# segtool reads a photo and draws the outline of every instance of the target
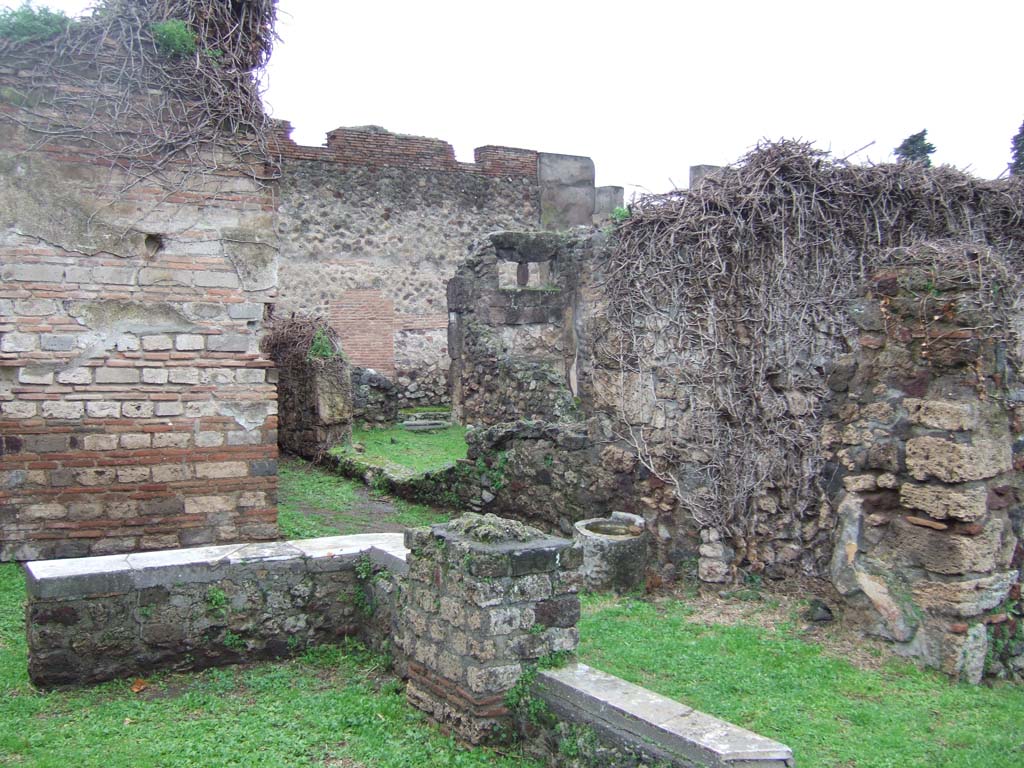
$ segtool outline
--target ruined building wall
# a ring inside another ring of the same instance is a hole
[[[276,241],[273,226],[275,203],[271,190],[226,167],[216,175],[194,174],[161,187],[153,180],[130,186],[88,147],[54,143],[43,145],[5,121],[0,128],[0,519],[0,560],[78,556],[276,537],[276,398],[269,362],[258,351],[265,306],[274,299],[277,276]]]
[[[475,164],[457,163],[451,145],[438,140],[395,135],[370,127],[332,131],[324,148],[299,147],[286,138],[287,127],[281,137],[282,170],[279,230],[282,246],[280,312],[301,309],[326,315],[341,335],[343,348],[354,364],[376,370],[397,382],[407,405],[447,402],[447,370],[445,284],[473,239],[497,228],[532,228],[538,219],[537,152],[494,147],[477,149]]]
[[[340,128],[329,133],[325,147],[301,147],[289,139],[290,125],[280,122],[276,141],[283,163],[278,230],[282,244],[280,311],[301,310],[327,315],[341,336],[343,347],[355,365],[375,370],[396,381],[401,406],[447,403],[448,397],[445,285],[475,239],[498,229],[533,229],[543,218],[552,229],[591,224],[596,215],[606,215],[623,200],[621,187],[594,189],[594,163],[588,158],[493,146],[477,148],[474,163],[457,162],[451,145],[438,139],[392,134],[379,127]]]

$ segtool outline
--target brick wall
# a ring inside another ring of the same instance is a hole
[[[339,299],[330,302],[328,318],[332,326],[339,332],[345,353],[353,365],[370,368],[389,377],[395,377],[394,333],[396,322],[393,301],[387,298],[382,291],[370,290],[355,290],[342,293]]]
[[[172,179],[163,187],[151,181],[124,190],[127,181],[87,148],[66,144],[35,145],[35,137],[0,121],[0,274],[0,560],[77,556],[276,537],[276,393],[269,362],[258,353],[265,303],[274,300],[277,270],[273,194],[250,178],[225,169],[218,174]]]
[[[439,139],[391,133],[378,126],[340,127],[328,133],[325,147],[309,147],[297,145],[290,137],[292,126],[288,121],[277,121],[274,137],[276,150],[283,159],[308,160],[360,166],[395,166],[424,170],[457,171],[489,176],[510,176],[538,180],[538,152],[533,150],[496,146],[485,146],[475,150],[475,163],[461,163],[456,160],[452,145]]]

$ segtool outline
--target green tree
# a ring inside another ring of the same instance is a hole
[[[1018,132],[1013,139],[1011,145],[1011,161],[1009,166],[1010,174],[1017,176],[1024,175],[1024,123],[1022,123]]]
[[[893,150],[900,162],[919,162],[927,166],[931,165],[930,155],[935,152],[935,146],[926,140],[927,130],[923,130],[918,133],[910,135],[900,145]]]

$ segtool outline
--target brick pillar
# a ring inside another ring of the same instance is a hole
[[[505,696],[528,666],[548,654],[574,651],[578,643],[577,623],[580,613],[577,591],[581,552],[567,540],[548,536],[524,525],[490,515],[469,514],[450,523],[406,532],[409,572],[398,623],[397,642],[409,658],[407,694],[409,702],[471,744],[500,742],[514,732]]]

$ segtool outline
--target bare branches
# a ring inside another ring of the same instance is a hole
[[[959,280],[973,290],[974,301],[996,319],[990,334],[1009,334],[1010,323],[993,327],[1021,301],[1020,268],[1024,263],[1024,184],[980,181],[950,168],[926,169],[914,164],[862,167],[835,160],[803,143],[787,141],[760,146],[734,167],[703,179],[696,190],[643,198],[618,230],[603,269],[603,286],[611,329],[598,356],[637,384],[621,387],[623,434],[636,448],[642,462],[675,488],[681,505],[703,526],[752,537],[760,519],[777,500],[796,521],[817,506],[822,408],[827,396],[826,371],[831,360],[854,344],[846,309],[869,273],[887,267],[916,266],[944,281]],[[975,254],[941,247],[918,262],[905,246],[950,239],[976,244]],[[648,391],[644,382],[656,382],[657,395],[647,418],[636,418],[637,392]]]
[[[225,3],[206,0],[100,0],[92,15],[70,24],[62,35],[46,40],[0,42],[0,60],[6,72],[0,97],[0,118],[32,130],[42,147],[55,140],[70,143],[127,173],[136,183],[151,178],[177,186],[184,167],[187,173],[218,172],[224,164],[258,178],[267,176],[269,123],[260,100],[262,69],[269,57],[274,38],[275,0],[234,0]],[[196,43],[190,54],[162,49],[154,39],[154,25],[171,20],[182,21]]]

